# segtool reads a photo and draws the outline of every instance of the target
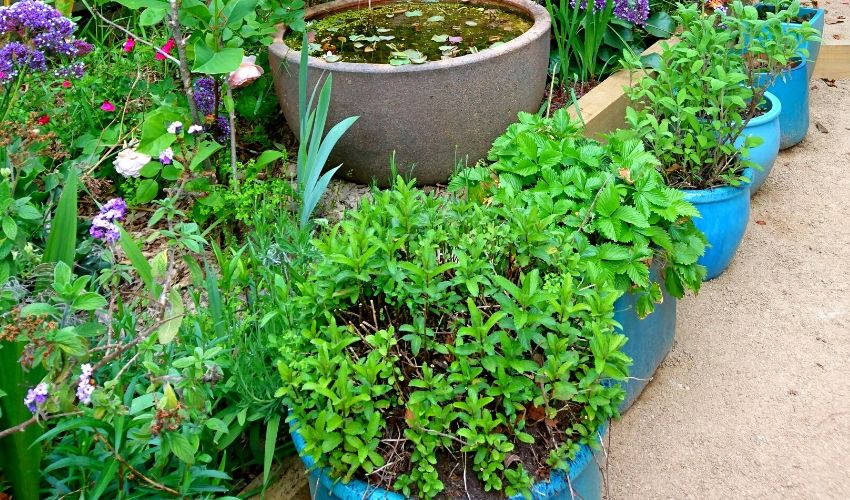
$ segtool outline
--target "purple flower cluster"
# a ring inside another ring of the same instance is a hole
[[[92,379],[93,368],[91,364],[87,363],[81,366],[81,375],[79,379],[76,394],[79,401],[86,405],[91,404],[91,397],[95,389],[95,384]]]
[[[47,400],[49,392],[47,384],[43,382],[30,389],[24,399],[24,403],[31,413],[35,414],[38,410],[38,406],[42,405]]]
[[[200,113],[206,116],[217,115],[217,111],[215,108],[215,89],[216,83],[214,79],[210,77],[202,77],[195,81],[193,98],[196,106]],[[230,131],[230,126],[228,118],[223,116],[216,116],[214,120],[206,127],[206,131],[210,133],[216,141],[223,143],[229,141]]]
[[[53,62],[54,57],[59,63],[64,64],[69,60],[88,54],[93,48],[91,44],[74,38],[73,34],[77,24],[64,16],[56,9],[37,0],[23,0],[8,6],[0,6],[0,36],[9,40],[0,50],[0,84],[8,83],[18,75],[20,68],[25,67],[31,71],[42,72],[46,71],[48,62]],[[76,66],[62,76],[75,76],[82,73],[81,66]]]
[[[209,115],[215,113],[215,87],[216,83],[214,79],[210,77],[203,77],[196,80],[194,84],[194,94],[193,96],[195,104],[200,113],[204,115]]]
[[[613,12],[615,16],[621,19],[632,23],[636,25],[644,25],[649,16],[649,0],[614,0],[614,5]]]
[[[226,143],[230,137],[230,124],[228,118],[224,116],[218,116],[214,122],[208,127],[208,132],[210,132],[215,140],[220,143]]]
[[[102,206],[98,215],[93,218],[90,233],[92,237],[103,240],[108,243],[114,243],[119,239],[120,235],[118,228],[115,224],[115,221],[119,221],[123,219],[126,214],[127,206],[125,202],[122,198],[114,198]]]

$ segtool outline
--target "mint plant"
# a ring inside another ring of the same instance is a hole
[[[496,206],[429,196],[399,178],[392,190],[378,191],[315,242],[319,255],[289,300],[281,302],[270,326],[280,350],[279,368],[283,383],[280,391],[291,410],[290,425],[306,439],[305,450],[331,477],[345,481],[355,478],[408,495],[430,498],[445,490],[447,478],[439,473],[438,460],[456,460],[465,464],[486,490],[530,493],[529,486],[550,468],[566,468],[581,444],[597,446],[596,429],[616,413],[624,395],[620,386],[604,384],[604,379],[625,379],[630,359],[620,351],[626,337],[614,332],[613,305],[619,294],[602,273],[588,273],[570,229],[555,222],[570,216],[568,203],[553,204],[537,196],[507,197]],[[518,464],[515,456],[538,457]]]
[[[586,272],[596,279],[610,280],[621,291],[632,291],[638,295],[637,314],[646,316],[662,298],[660,285],[661,277],[670,295],[681,298],[686,289],[698,291],[706,270],[695,262],[704,251],[705,239],[690,219],[699,214],[694,207],[683,199],[683,193],[667,186],[657,168],[658,160],[626,132],[614,133],[605,145],[583,137],[579,125],[571,120],[566,110],[560,109],[550,119],[521,112],[518,123],[512,124],[503,135],[495,140],[488,157],[492,164],[461,171],[451,182],[450,189],[465,190],[470,197],[501,207],[512,205],[517,197],[539,205],[541,217],[563,212],[566,216],[554,219],[570,236],[569,241],[581,255]],[[653,264],[661,270],[661,276],[654,276],[650,271]]]
[[[734,142],[755,112],[757,104],[752,88],[746,85],[747,79],[741,50],[734,50],[738,34],[735,20],[718,12],[705,16],[694,6],[680,6],[674,18],[683,28],[679,43],[672,45],[664,42],[657,67],[651,72],[643,68],[641,60],[624,50],[623,65],[633,72],[640,71],[643,77],[625,92],[635,106],[627,108],[626,119],[628,125],[660,162],[660,170],[668,186],[686,189],[703,189],[725,185],[738,185],[747,166],[747,148],[759,145],[761,138],[749,136],[740,153]]]

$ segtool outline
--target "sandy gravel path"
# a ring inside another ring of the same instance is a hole
[[[810,132],[801,144],[782,153],[762,190],[754,197],[747,235],[730,268],[719,278],[706,284],[698,296],[684,299],[678,309],[677,339],[672,352],[635,406],[612,429],[608,475],[611,498],[850,498],[850,207],[850,80],[838,81],[835,88],[815,79],[812,83]]]

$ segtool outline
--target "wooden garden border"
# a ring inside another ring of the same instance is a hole
[[[624,92],[624,87],[630,85],[630,74],[624,70],[610,76],[578,100],[578,106],[585,124],[585,134],[591,137],[597,138],[601,135],[612,131],[625,125],[625,110],[629,102]],[[850,77],[850,41],[825,39],[822,44],[814,72],[813,78],[845,79]],[[660,52],[662,41],[658,41],[643,53]],[[570,113],[574,118],[579,118],[574,106],[569,109]]]

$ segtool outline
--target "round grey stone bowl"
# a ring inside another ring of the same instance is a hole
[[[550,20],[545,8],[529,0],[469,0],[470,4],[502,7],[525,15],[534,21],[532,27],[522,35],[500,46],[449,59],[402,66],[383,64],[332,62],[310,56],[308,63],[308,94],[323,75],[333,73],[333,84],[327,128],[350,116],[361,117],[338,142],[325,168],[343,165],[339,172],[344,178],[364,184],[374,181],[380,186],[388,186],[391,175],[391,158],[394,152],[398,172],[407,177],[415,177],[420,185],[444,183],[458,165],[472,165],[487,154],[493,139],[502,134],[520,111],[534,112],[538,110],[544,96],[549,58]],[[283,29],[268,50],[276,92],[287,122],[295,135],[299,133],[298,106],[298,81],[300,52],[282,43]],[[307,9],[306,19],[315,19],[348,9],[368,7],[369,2],[362,0],[339,0]],[[372,6],[390,3],[396,0],[371,0]]]

